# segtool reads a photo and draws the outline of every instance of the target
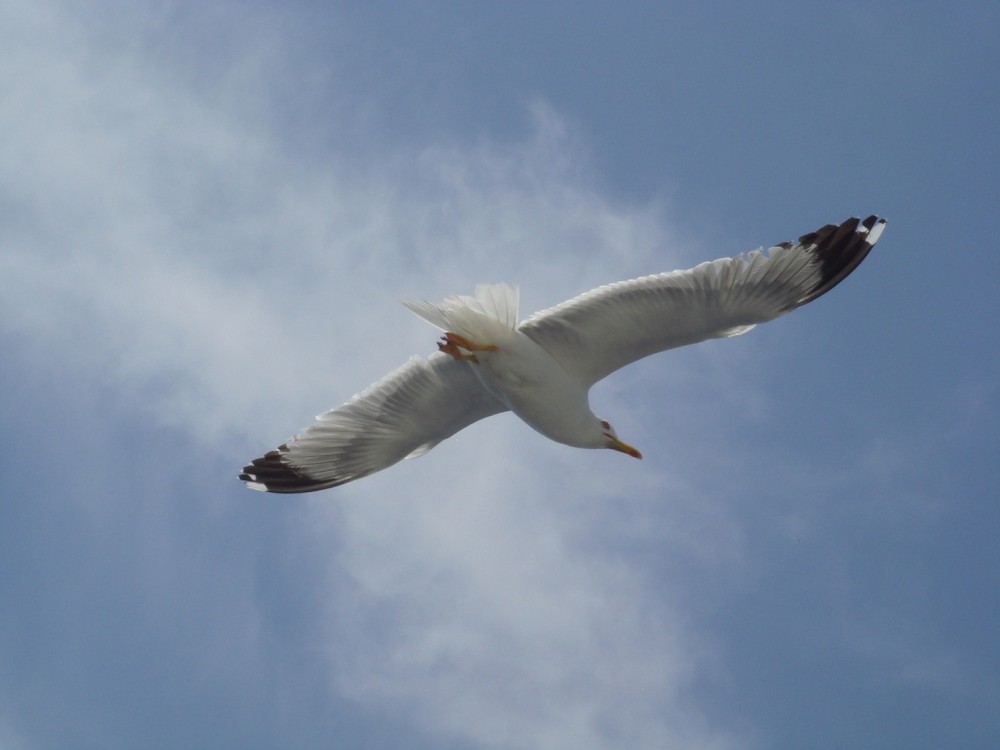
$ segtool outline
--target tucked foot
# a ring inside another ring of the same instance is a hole
[[[473,354],[461,351],[458,345],[446,340],[438,342],[439,351],[449,354],[457,360],[464,361],[470,361],[478,364],[478,358]]]
[[[478,344],[470,341],[464,337],[453,332],[446,332],[438,344],[439,350],[448,354],[461,361],[471,361],[478,364],[478,360],[476,356],[473,352],[478,351],[498,351],[498,346],[490,344]]]
[[[458,334],[451,332],[446,332],[443,337],[446,342],[456,345],[468,351],[498,351],[498,346],[490,344],[479,344],[472,342]]]

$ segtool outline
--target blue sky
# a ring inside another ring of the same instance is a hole
[[[1000,733],[1000,550],[996,251],[1000,8],[994,3],[319,3],[39,3],[0,2],[0,325],[3,470],[0,490],[0,750],[117,747],[317,748],[988,748]],[[793,238],[827,223],[874,212],[890,220],[874,254],[831,295],[745,336],[658,355],[617,373],[594,389],[592,404],[646,460],[552,444],[506,414],[476,425],[419,459],[339,489],[295,498],[248,492],[235,478],[241,466],[416,353],[431,352],[436,333],[396,301],[468,292],[482,280],[519,283],[524,315],[605,282],[677,268]]]

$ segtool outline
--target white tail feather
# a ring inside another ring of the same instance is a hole
[[[462,295],[449,296],[439,302],[415,300],[402,300],[402,304],[423,319],[442,330],[456,333],[472,341],[484,344],[492,343],[510,334],[518,325],[519,289],[503,283],[476,285],[474,296]]]

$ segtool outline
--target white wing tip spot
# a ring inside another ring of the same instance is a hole
[[[886,219],[882,218],[877,220],[871,228],[865,228],[864,225],[859,226],[859,231],[867,234],[866,240],[870,245],[874,245],[878,240],[885,228],[886,224]]]

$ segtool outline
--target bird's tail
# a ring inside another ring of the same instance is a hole
[[[471,341],[485,344],[492,343],[509,335],[518,326],[519,289],[503,283],[491,284],[480,284],[476,286],[474,296],[462,295],[449,296],[439,302],[415,300],[402,300],[403,304],[414,313],[443,331],[456,333]]]

